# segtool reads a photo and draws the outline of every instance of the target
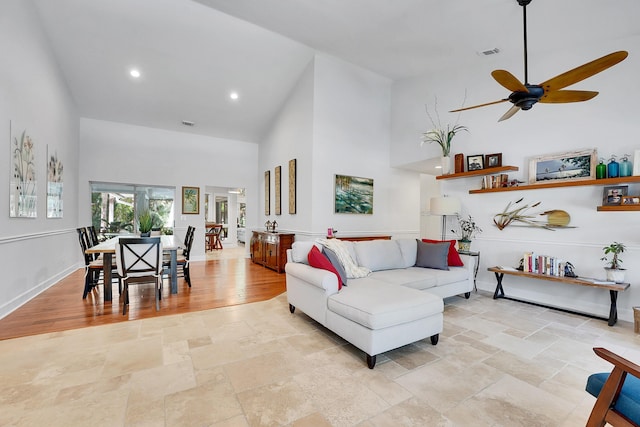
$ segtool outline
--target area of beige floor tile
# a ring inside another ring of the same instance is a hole
[[[470,299],[452,298],[446,300],[444,330],[436,347],[428,339],[379,355],[375,370],[367,369],[364,353],[301,313],[290,314],[285,294],[265,302],[0,341],[0,426],[170,426],[187,425],[231,427],[284,425],[293,427],[318,426],[552,426],[571,427],[584,425],[595,399],[584,391],[587,376],[594,371],[607,371],[611,367],[592,353],[593,346],[604,346],[636,362],[640,361],[640,337],[626,321],[609,328],[605,322],[505,300],[497,301],[484,294],[473,294]]]

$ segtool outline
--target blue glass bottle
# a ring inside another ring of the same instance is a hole
[[[596,179],[600,179],[607,178],[607,167],[604,163],[604,158],[600,158],[600,162],[596,167]]]
[[[624,177],[631,176],[632,174],[632,164],[633,163],[628,160],[629,155],[628,154],[624,154],[621,160],[619,167],[619,171],[620,177]]]
[[[607,166],[608,179],[609,178],[614,178],[619,176],[619,164],[615,159],[615,155],[612,155]]]

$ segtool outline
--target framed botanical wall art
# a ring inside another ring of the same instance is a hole
[[[265,197],[264,201],[265,205],[265,215],[270,215],[270,171],[265,171],[264,186],[264,197]]]
[[[468,171],[472,171],[484,169],[484,156],[481,154],[477,155],[467,156],[467,169]]]
[[[199,195],[200,191],[199,187],[190,187],[182,186],[182,214],[199,214]]]
[[[35,154],[35,145],[33,140],[25,128],[19,127],[10,121],[10,128],[11,142],[10,141],[11,152],[10,205],[10,217],[16,217],[37,218],[37,188]]]
[[[51,155],[48,144],[47,147],[47,157],[48,161],[47,168],[47,218],[63,218],[63,165],[56,152]]]
[[[369,178],[356,177],[343,175],[335,175],[335,186],[334,209],[335,213],[372,214],[373,214],[373,179]]]
[[[537,157],[530,159],[529,166],[529,183],[535,183],[542,184],[563,181],[584,180],[595,179],[595,170],[597,163],[597,151],[593,149],[584,150],[560,153]]]
[[[275,198],[274,205],[275,215],[281,215],[281,166],[277,166],[275,169],[274,179],[275,189]]]
[[[297,163],[296,159],[289,160],[289,214],[296,214],[296,181]]]

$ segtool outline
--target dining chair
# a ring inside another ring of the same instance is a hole
[[[182,252],[177,255],[177,266],[181,268],[177,277],[184,277],[189,287],[191,286],[189,267],[189,259],[194,237],[195,227],[189,226],[186,233]],[[170,255],[165,253],[163,263],[164,273],[169,275],[170,265]]]
[[[591,427],[601,427],[608,423],[615,427],[640,427],[640,366],[623,358],[616,354],[604,348],[593,348],[594,352],[600,357],[614,365],[612,372],[595,373],[589,376],[586,386],[586,391],[597,398],[586,426]]]
[[[221,238],[221,234],[223,228],[221,224],[216,224],[211,227],[207,233],[209,237],[209,250],[223,249]]]
[[[81,227],[77,229],[79,241],[85,265],[85,269],[84,278],[85,278],[83,294],[83,299],[85,299],[90,291],[99,284],[100,275],[103,267],[102,260],[95,255],[86,253],[87,249],[92,246],[90,243],[88,233],[86,227]]]
[[[129,284],[136,284],[153,282],[155,286],[156,311],[160,310],[160,301],[161,297],[163,264],[162,259],[162,245],[160,237],[136,238],[120,238],[115,248],[118,270],[120,276],[123,284],[123,289],[121,295],[123,295],[123,315],[125,315],[129,304],[129,294],[128,290]]]

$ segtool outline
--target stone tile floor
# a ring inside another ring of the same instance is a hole
[[[381,355],[374,370],[367,369],[363,353],[323,328],[299,311],[290,315],[285,294],[265,302],[0,341],[0,425],[5,426],[315,426],[584,426],[595,399],[583,390],[589,373],[611,369],[591,351],[594,346],[604,346],[631,360],[640,362],[640,335],[634,334],[631,322],[620,322],[612,328],[602,321],[505,300],[495,301],[481,292],[466,300],[458,297],[446,299],[444,330],[436,347],[427,339]]]

